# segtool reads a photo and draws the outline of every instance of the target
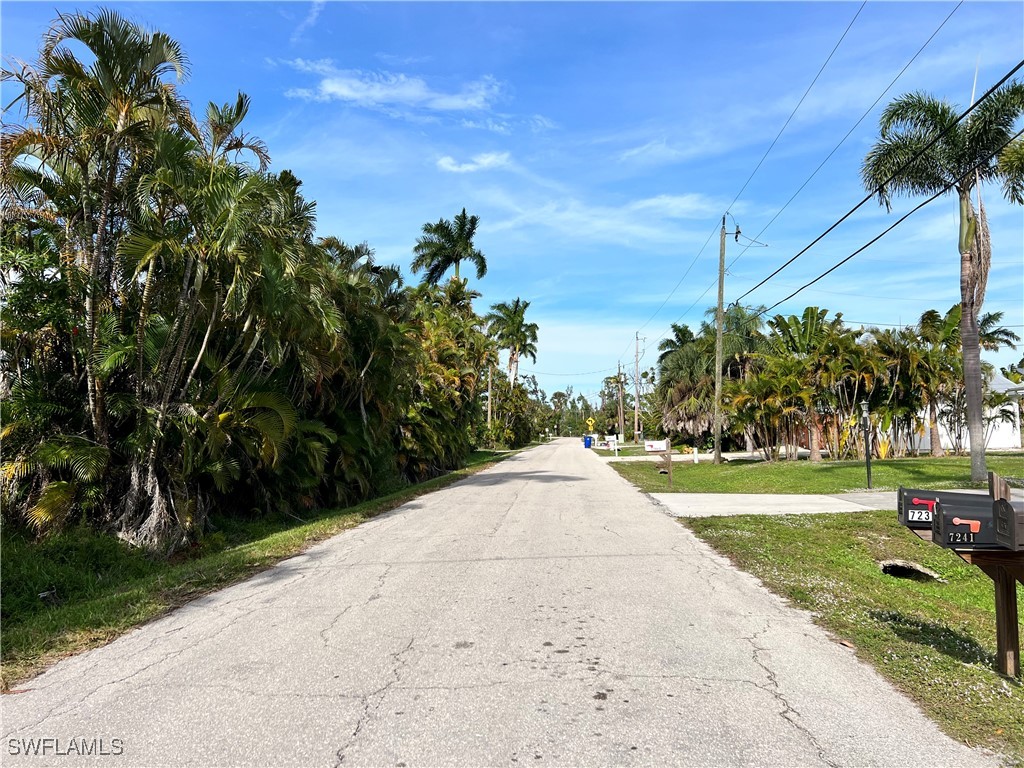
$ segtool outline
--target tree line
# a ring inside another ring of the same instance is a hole
[[[788,458],[795,458],[798,445],[808,445],[811,461],[821,460],[824,449],[832,459],[863,456],[864,446],[860,427],[861,403],[867,403],[879,456],[903,456],[918,452],[919,437],[929,431],[929,454],[944,456],[938,425],[942,421],[960,451],[965,443],[967,420],[959,303],[943,314],[931,309],[923,313],[916,324],[897,328],[849,328],[840,313],[830,316],[829,310],[808,306],[801,315],[775,315],[764,320],[764,307],[729,306],[724,314],[724,400],[727,434],[734,446],[761,452],[767,460],[779,459],[784,448]],[[673,324],[673,335],[660,343],[657,396],[663,406],[663,428],[696,443],[706,439],[713,426],[715,325],[704,322],[695,334],[688,326]],[[999,325],[1003,313],[984,313],[978,321],[980,347],[991,351],[1020,342],[1018,335]],[[1017,404],[998,391],[984,394],[987,428],[995,420],[1012,421]]]
[[[424,225],[411,268],[425,277],[419,285],[406,285],[398,266],[377,263],[372,247],[316,235],[316,204],[302,195],[302,182],[286,169],[272,174],[267,145],[243,129],[250,102],[244,94],[195,115],[179,89],[190,63],[178,43],[161,32],[148,32],[111,10],[59,16],[43,39],[37,60],[3,69],[4,81],[14,84],[24,124],[3,127],[0,185],[3,207],[3,350],[0,356],[0,413],[4,454],[0,477],[4,521],[46,532],[79,522],[114,533],[133,544],[166,553],[204,536],[212,509],[237,516],[350,504],[459,467],[477,444],[523,445],[535,436],[542,411],[518,379],[518,359],[536,356],[537,326],[524,319],[529,302],[497,303],[488,316],[477,315],[472,302],[481,296],[458,273],[464,261],[484,277],[487,260],[472,242],[480,219],[463,210],[452,219]],[[496,368],[499,350],[509,350],[509,376]]]

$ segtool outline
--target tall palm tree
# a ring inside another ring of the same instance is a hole
[[[674,352],[694,341],[696,337],[687,325],[679,325],[672,322],[671,327],[673,333],[672,337],[661,340],[658,345],[658,349],[660,353],[658,360],[659,364],[663,363],[666,358]]]
[[[413,273],[425,270],[424,281],[432,285],[437,285],[449,268],[454,267],[454,279],[458,280],[460,276],[460,263],[465,260],[476,266],[476,276],[479,280],[486,274],[487,268],[486,260],[481,251],[474,246],[473,241],[479,222],[479,216],[468,216],[464,207],[460,213],[455,216],[454,222],[445,219],[422,225],[423,236],[419,238],[413,250],[416,255],[411,266]]]
[[[538,325],[534,323],[526,323],[525,313],[531,302],[517,298],[511,303],[503,302],[492,305],[492,311],[484,318],[488,324],[490,335],[495,338],[500,346],[509,351],[509,375],[513,385],[518,382],[518,368],[520,357],[525,356],[536,362]]]
[[[956,123],[959,110],[952,104],[921,92],[907,94],[888,104],[880,119],[880,138],[866,155],[862,168],[862,182],[889,209],[893,193],[924,196],[954,190],[958,198],[960,218],[959,236],[962,354],[967,400],[972,480],[980,481],[985,479],[984,428],[982,416],[982,379],[978,317],[984,299],[991,254],[991,242],[983,204],[975,210],[971,193],[984,181],[1002,181],[1007,197],[1018,200],[1024,183],[1024,167],[1010,163],[999,164],[999,157],[1014,137],[1014,125],[1024,112],[1024,84],[1014,81],[988,95],[963,121]]]

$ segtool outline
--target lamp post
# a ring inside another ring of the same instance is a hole
[[[869,412],[868,411],[869,405],[867,399],[860,402],[862,414],[862,425],[864,433],[866,470],[867,474],[867,488],[872,490],[871,465],[871,442]]]

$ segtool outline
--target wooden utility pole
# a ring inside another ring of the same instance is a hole
[[[488,387],[487,410],[487,427],[490,431],[492,419],[492,381],[493,363],[488,364]]]
[[[637,330],[636,335],[635,368],[635,392],[634,415],[634,442],[638,444],[640,431],[639,428],[639,333]]]
[[[726,218],[723,214],[720,238],[720,249],[718,291],[716,315],[715,379],[714,426],[714,464],[721,464],[722,460],[721,453],[722,405],[723,332],[724,318],[723,313],[726,234]]]
[[[621,364],[619,362],[617,378],[618,400],[618,434],[624,436],[624,394],[622,370]]]

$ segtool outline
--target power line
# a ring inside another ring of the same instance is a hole
[[[729,264],[727,270],[741,258],[746,252],[752,248],[755,243],[762,244],[758,243],[758,239],[760,238],[782,213],[787,208],[793,203],[804,189],[825,165],[839,151],[841,147],[857,128],[878,104],[883,98],[910,67],[912,64],[932,42],[955,12],[960,7],[964,4],[964,0],[960,0],[946,16],[935,30],[916,52],[910,58],[903,67],[883,90],[878,96],[850,128],[839,142],[825,157],[812,172],[797,189],[791,198],[786,201],[783,205],[761,229],[752,240],[752,243],[744,246],[743,248]],[[696,256],[686,269],[676,286],[657,309],[647,320],[640,329],[646,328],[649,323],[666,304],[675,293],[696,261]],[[691,305],[674,321],[678,323],[696,304],[701,299],[715,286],[714,282],[703,291]],[[746,187],[746,183],[750,183],[751,180],[757,172],[757,167],[743,185],[743,187],[733,200],[729,207],[731,208],[739,198],[743,191]],[[708,245],[717,230],[717,226],[712,232],[697,254],[697,258]],[[759,169],[771,150],[770,146],[758,166]],[[779,137],[782,133],[781,129],[771,145],[774,146]],[[659,338],[668,338],[668,334],[672,329],[670,325],[669,330]],[[826,59],[825,63],[818,72],[819,76],[828,62]],[[863,7],[863,4],[857,12],[858,16]],[[852,25],[857,16],[855,15],[850,24]],[[796,113],[796,109],[790,117],[791,120]],[[838,42],[835,47],[840,47]],[[803,94],[806,98],[807,91]],[[846,37],[846,31],[842,36]],[[837,50],[833,48],[833,54]],[[784,124],[782,130],[786,130]],[[791,121],[787,120],[786,125]],[[743,298],[744,294],[738,298]],[[807,90],[810,91],[810,85]],[[797,104],[799,110],[800,104]],[[847,32],[850,31],[848,26]],[[811,85],[815,85],[812,81]],[[842,37],[839,41],[842,42]],[[829,58],[832,56],[829,53]],[[817,80],[817,75],[814,79]]]
[[[787,301],[805,289],[814,284],[849,261],[861,252],[879,240],[912,215],[947,192],[955,186],[955,182],[951,182],[905,214],[892,225],[884,230],[878,235],[856,250],[810,281],[804,284],[795,291],[758,314],[763,315]],[[1024,134],[1024,129],[1018,132],[1005,144],[994,153],[985,158],[971,169],[972,171],[998,154],[1010,143]],[[1024,65],[1024,59],[1012,72]],[[740,299],[749,294],[748,290]]]
[[[867,0],[864,0],[854,16],[849,23],[841,36],[816,74],[774,139],[749,176],[741,188],[727,208],[727,212],[735,204],[747,187],[786,129],[815,84],[830,61],[838,48],[850,30],[866,4]],[[658,308],[637,330],[642,330],[647,327],[650,323],[661,311],[685,279],[711,240],[718,231],[718,227],[716,226],[706,240],[679,280],[663,301]],[[755,244],[766,248],[765,244],[759,243],[755,237],[751,243],[747,245],[744,251]],[[762,229],[758,236],[765,230]],[[963,0],[960,0],[962,5]]]
[[[911,327],[916,324],[887,323],[849,320],[843,317],[843,322],[852,325],[858,325],[866,327],[873,326],[899,328]],[[1000,324],[1000,327],[1009,328],[1020,328],[1024,327],[1024,324]]]
[[[775,222],[840,148],[889,91],[936,36],[962,4],[965,0],[961,0],[943,20],[900,71],[851,127],[844,136],[786,202],[757,234],[754,239],[755,241]],[[733,266],[746,252],[752,246],[748,245],[730,262],[729,267]]]
[[[933,40],[964,2],[960,0],[882,92],[776,214],[772,218],[730,263],[730,268],[755,244],[764,245],[757,240],[796,198],[852,134],[855,130]],[[780,137],[864,7],[866,1],[862,4],[796,107],[729,207],[737,201]],[[1019,70],[1024,64],[1024,59],[951,124],[934,138],[913,158],[895,172],[893,177],[911,164]],[[771,274],[737,299],[742,299],[764,284],[811,248],[874,196],[873,192],[806,247]],[[802,286],[790,296],[758,314],[763,314],[807,288],[875,242],[917,210],[932,201],[934,197],[919,206],[867,244],[809,283]],[[714,230],[676,285],[655,312],[640,328],[645,327],[654,319],[681,284],[713,236]],[[673,325],[687,315],[715,284],[714,280],[677,319]],[[667,338],[671,327],[658,338]]]
[[[616,367],[612,367],[595,371],[572,373],[556,373],[533,371],[522,368],[522,372],[528,374],[533,375],[556,376],[577,376],[594,375],[616,370]]]
[[[931,298],[926,298],[918,296],[909,297],[905,296],[899,297],[885,296],[874,294],[869,295],[849,292],[835,291],[830,291],[816,287],[815,291],[828,294],[861,298],[877,299],[899,301],[904,302],[909,300],[919,303],[937,303],[945,301],[947,299]],[[776,285],[787,287],[793,287],[794,284],[777,282]]]
[[[636,330],[638,331],[643,330],[657,315],[680,286],[711,240],[714,235],[718,232],[717,224],[691,262],[679,280],[654,313],[649,317],[647,321]]]
[[[797,104],[770,145],[753,170],[733,200],[728,206],[727,211],[737,202],[751,181],[782,135],[839,47],[866,5],[867,0],[864,0],[830,53],[807,88]]]
[[[737,301],[742,300],[781,272],[820,241],[869,201],[895,177],[915,162],[973,111],[1024,66],[1024,60],[1023,59],[980,98],[963,112],[952,122],[930,140],[906,162],[893,171],[882,183],[878,185],[855,206],[810,243],[753,287],[738,297]],[[948,191],[953,185],[948,185],[942,192]],[[935,199],[936,195],[925,203]],[[914,209],[911,213],[923,206]]]

